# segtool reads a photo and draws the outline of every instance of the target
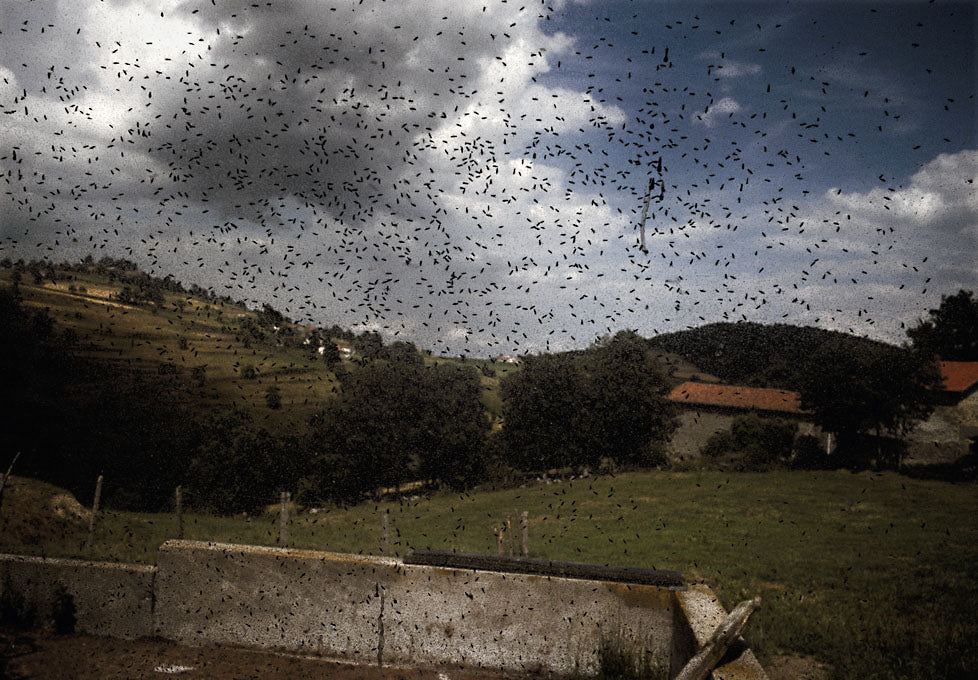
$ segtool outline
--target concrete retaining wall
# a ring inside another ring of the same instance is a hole
[[[666,588],[403,564],[398,560],[317,552],[172,540],[161,547],[157,576],[156,633],[183,642],[214,642],[305,650],[364,661],[432,665],[464,665],[515,673],[592,671],[597,669],[597,650],[602,643],[623,645],[667,670],[672,663],[674,593]]]
[[[622,648],[658,671],[650,677],[670,678],[706,640],[725,613],[711,591],[700,585],[681,592],[654,586],[403,564],[396,559],[190,541],[168,541],[161,547],[156,567],[0,555],[0,599],[14,594],[49,621],[59,589],[72,597],[79,632],[123,638],[155,635],[191,645],[215,644],[275,648],[369,663],[467,666],[518,674],[590,673],[597,670],[599,648]],[[747,649],[713,673],[714,680],[764,680],[766,675]]]
[[[154,625],[157,635],[181,642],[231,644],[300,650],[363,661],[377,661],[381,608],[379,587],[389,581],[398,564],[392,560],[318,552],[187,541],[167,541],[159,550]]]
[[[90,634],[129,639],[152,635],[153,583],[156,568],[149,566],[91,562],[75,560],[0,555],[0,598],[9,603],[16,599],[20,601],[41,625],[51,623],[59,590],[70,598],[75,608],[76,630]]]

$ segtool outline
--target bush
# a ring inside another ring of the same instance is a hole
[[[790,459],[796,426],[793,422],[777,419],[767,419],[752,414],[738,417],[732,423],[729,431],[718,432],[711,436],[701,451],[704,457],[716,460],[725,457],[736,459],[736,468],[747,471],[758,471],[765,470]]]

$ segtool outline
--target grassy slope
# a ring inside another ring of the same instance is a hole
[[[155,372],[162,362],[172,362],[187,374],[196,366],[205,366],[207,380],[196,396],[203,409],[234,404],[250,412],[257,421],[275,434],[292,434],[303,431],[309,418],[338,390],[338,382],[317,355],[299,348],[254,344],[250,350],[235,339],[233,330],[240,322],[241,308],[185,295],[166,294],[166,303],[159,309],[149,305],[125,305],[112,300],[124,284],[93,273],[76,274],[72,285],[86,287],[85,294],[68,292],[69,281],[34,285],[22,281],[20,288],[26,305],[48,309],[52,318],[63,328],[72,328],[79,336],[80,355],[115,362],[124,362],[134,370]],[[483,403],[494,421],[501,416],[502,402],[499,392],[499,379],[518,368],[482,360],[466,361],[480,369],[484,363],[495,369],[496,377],[483,377]],[[277,411],[267,408],[264,391],[270,386],[279,387],[283,408]],[[241,368],[250,365],[258,371],[256,380],[242,379]],[[0,285],[9,284],[10,271],[0,270]],[[432,357],[429,362],[459,362],[453,358]],[[177,310],[176,303],[184,302],[183,312]],[[186,339],[186,349],[181,349],[181,338]]]
[[[379,506],[391,509],[395,552],[424,547],[493,553],[496,543],[490,528],[527,509],[531,517],[531,553],[538,557],[680,570],[690,579],[710,582],[728,608],[756,593],[763,597],[762,610],[751,620],[746,637],[763,661],[781,653],[810,653],[835,666],[837,678],[955,677],[954,664],[978,663],[978,624],[972,615],[978,606],[974,564],[978,563],[978,515],[975,511],[976,486],[912,480],[891,473],[789,472],[732,475],[707,473],[639,473],[506,490],[484,490],[468,495],[446,494]],[[380,539],[378,505],[368,504],[311,515],[305,512],[291,522],[292,546],[358,553],[377,553]],[[101,522],[95,558],[152,562],[159,542],[175,534],[174,516],[112,513]],[[273,545],[277,538],[277,517],[268,514],[250,521],[192,515],[185,518],[187,538]],[[78,524],[64,534],[52,533],[34,543],[11,544],[6,531],[0,539],[0,550],[80,556],[86,530]]]
[[[234,404],[252,413],[256,420],[273,432],[288,433],[304,427],[308,419],[335,390],[335,379],[310,353],[297,349],[261,345],[248,350],[227,329],[240,323],[231,307],[186,296],[167,294],[162,310],[149,305],[124,305],[110,299],[123,285],[94,274],[77,274],[73,285],[87,288],[87,294],[72,294],[67,289],[68,283],[36,285],[21,283],[21,291],[26,305],[46,308],[60,326],[73,329],[78,335],[80,355],[107,361],[124,362],[133,370],[156,372],[161,363],[170,361],[187,374],[196,366],[205,366],[207,380],[196,396],[203,412],[213,406]],[[283,409],[274,412],[265,405],[265,391],[272,384],[281,390]],[[255,380],[245,380],[240,376],[241,367],[252,365],[259,375]],[[182,312],[174,305],[180,301],[187,302]],[[181,338],[186,338],[186,349],[181,349]],[[4,283],[9,274],[3,272],[0,278]]]

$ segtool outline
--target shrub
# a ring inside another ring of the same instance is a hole
[[[701,452],[704,456],[715,460],[726,456],[737,459],[737,467],[742,470],[757,471],[768,469],[774,465],[788,461],[791,455],[796,425],[792,422],[779,419],[767,419],[752,414],[737,417],[731,425],[730,430],[716,433],[710,437]]]

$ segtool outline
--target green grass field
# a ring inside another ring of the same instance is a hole
[[[530,512],[530,551],[536,557],[679,570],[691,581],[705,581],[715,589],[728,609],[747,597],[762,595],[762,608],[751,620],[745,636],[764,664],[781,655],[811,655],[832,666],[835,678],[969,678],[978,663],[978,586],[975,582],[978,559],[978,489],[975,485],[913,480],[892,473],[780,472],[749,474],[650,472],[536,485],[521,489],[479,490],[471,494],[446,494],[297,515],[290,523],[290,546],[356,553],[377,553],[380,549],[380,510],[390,510],[393,548],[398,555],[416,547],[495,553],[494,528],[511,516],[516,527],[521,510]],[[99,522],[93,558],[153,563],[158,545],[177,531],[174,516],[108,512]],[[32,537],[9,528],[24,509],[24,482],[7,493],[0,549],[9,552],[83,557],[88,521],[79,520],[62,532],[30,519],[43,533]],[[274,545],[278,536],[278,517],[272,513],[247,520],[194,515],[185,516],[185,538]]]

